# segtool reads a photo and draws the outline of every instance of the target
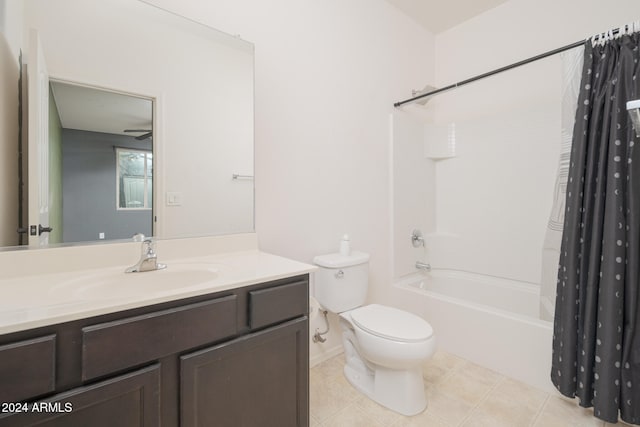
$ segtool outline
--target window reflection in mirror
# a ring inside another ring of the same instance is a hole
[[[144,151],[118,148],[117,153],[118,162],[117,167],[118,184],[117,191],[118,209],[151,209],[152,205],[152,153],[148,151]]]

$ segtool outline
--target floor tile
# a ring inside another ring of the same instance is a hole
[[[432,384],[437,384],[443,380],[450,373],[449,369],[434,364],[427,366],[423,369],[423,376],[425,381]]]
[[[454,396],[443,393],[438,389],[435,389],[428,398],[427,403],[427,409],[423,414],[435,417],[456,426],[469,415],[474,406]]]
[[[344,364],[339,357],[334,357],[315,366],[310,372],[317,377],[322,380],[328,380],[343,376],[343,370]]]
[[[400,420],[394,424],[389,427],[455,427],[457,424],[451,424],[434,416],[427,412],[423,413],[413,417],[406,417]]]
[[[467,405],[472,407],[478,404],[489,392],[492,388],[494,384],[483,381],[462,372],[457,372],[450,376],[442,383],[438,385],[436,390],[439,392],[466,403]]]
[[[370,414],[364,411],[355,404],[351,404],[332,416],[323,423],[321,427],[387,427],[383,424],[382,424]]]
[[[316,417],[310,416],[310,422],[309,426],[312,427],[319,427],[321,426],[320,422],[315,418]]]
[[[432,366],[435,366],[448,371],[456,368],[467,363],[466,360],[446,352],[441,351],[437,351],[432,357],[428,359],[423,363],[423,367],[425,370]]]
[[[508,427],[515,426],[532,426],[537,416],[547,397],[546,393],[530,388],[524,384],[518,383],[512,380],[505,380],[496,386],[478,406],[474,410],[467,421],[463,424],[465,427],[482,426]]]
[[[505,377],[504,380],[499,383],[491,393],[504,399],[508,399],[512,402],[517,402],[524,405],[527,409],[535,412],[539,411],[547,398],[548,394],[524,383],[510,378]]]
[[[486,385],[492,386],[496,384],[505,377],[501,375],[501,374],[471,362],[467,362],[457,368],[457,372],[461,373],[466,376]]]
[[[402,419],[406,417],[379,404],[362,394],[361,394],[355,401],[356,405],[365,412],[377,420],[381,424],[385,426],[390,426]]]
[[[555,396],[550,396],[546,402],[534,425],[538,427],[604,427],[604,422],[594,417],[593,416],[592,410],[583,408],[576,403],[572,401]]]
[[[424,412],[412,417],[407,417],[390,410],[374,402],[355,389],[343,375],[344,358],[341,354],[310,369],[310,381],[311,427],[468,427],[523,427],[527,426],[542,427],[624,427],[625,423],[609,424],[594,418],[592,410],[579,407],[575,401],[556,394],[549,394],[453,355],[438,351],[423,367],[428,407]]]
[[[312,382],[310,385],[310,414],[322,424],[327,419],[340,411],[352,403],[357,396],[355,390],[345,381],[338,379],[333,380]]]

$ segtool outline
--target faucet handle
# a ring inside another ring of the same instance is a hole
[[[154,248],[155,244],[151,238],[147,236],[142,242],[142,255],[150,255],[154,254]]]
[[[422,232],[418,229],[414,229],[410,237],[411,238],[411,242],[414,248],[416,248],[421,247],[419,246],[425,247],[425,241]]]

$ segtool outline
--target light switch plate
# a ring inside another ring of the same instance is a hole
[[[169,206],[181,206],[182,200],[182,194],[179,192],[167,192],[166,195],[166,205]]]

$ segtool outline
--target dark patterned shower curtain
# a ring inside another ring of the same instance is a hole
[[[627,423],[640,424],[640,152],[633,144],[640,142],[632,128],[625,105],[628,100],[640,98],[636,78],[639,74],[639,32],[593,46],[590,40],[586,42],[581,88],[573,136],[561,253],[559,265],[555,314],[551,379],[561,393],[570,397],[578,396],[581,406],[594,408],[594,416],[609,422],[616,422],[619,417]]]

